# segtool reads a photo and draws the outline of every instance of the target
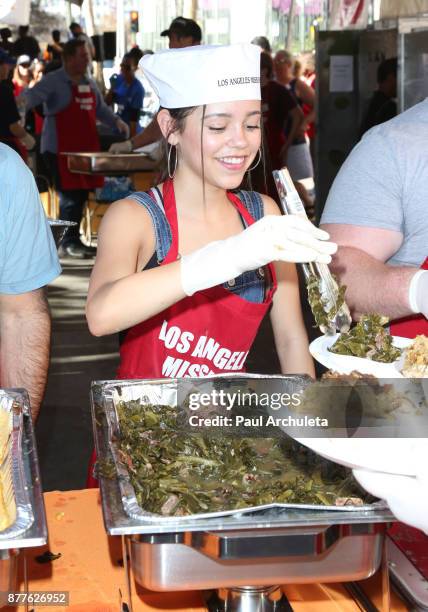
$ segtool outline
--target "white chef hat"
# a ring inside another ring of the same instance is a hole
[[[150,55],[144,55],[140,62],[140,66],[160,100],[161,106],[165,108],[182,108],[212,103],[242,100],[260,100],[260,48],[254,44],[244,43],[225,46],[194,46],[177,49],[164,50]]]

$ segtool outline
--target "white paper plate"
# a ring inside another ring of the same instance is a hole
[[[313,357],[324,366],[341,374],[347,374],[355,370],[364,374],[370,374],[382,378],[389,378],[402,377],[399,368],[399,360],[389,364],[377,362],[363,358],[335,354],[327,349],[334,345],[340,334],[336,334],[332,336],[325,335],[318,338],[310,344],[309,349]],[[411,344],[413,340],[397,336],[393,336],[393,345],[399,348],[405,348]]]
[[[420,438],[353,438],[349,439],[337,438],[296,438],[297,441],[324,457],[337,463],[350,468],[360,468],[387,473],[412,476],[416,475],[418,463],[421,455],[421,448],[426,448],[428,440]]]
[[[428,443],[427,439],[406,438],[295,438],[301,443],[330,460],[351,468],[362,468],[394,474],[409,475],[416,475],[416,466],[420,458],[420,449]],[[380,378],[403,378],[399,370],[402,362],[398,360],[391,364],[384,364],[367,359],[338,355],[327,350],[336,342],[339,334],[332,336],[322,336],[313,341],[310,346],[310,352],[315,359],[325,366],[339,373],[348,374],[354,370],[358,371],[364,374],[371,374]],[[401,337],[393,336],[393,345],[399,348],[404,348],[410,345],[414,340]]]

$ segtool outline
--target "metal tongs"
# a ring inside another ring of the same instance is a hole
[[[302,263],[301,265],[307,282],[312,274],[319,279],[319,287],[324,309],[327,315],[332,309],[336,314],[329,321],[329,326],[320,325],[320,329],[322,333],[331,335],[336,333],[336,331],[345,332],[349,330],[352,321],[349,308],[345,302],[337,309],[337,304],[339,289],[337,284],[327,264],[317,263]],[[273,171],[273,175],[284,214],[295,214],[307,218],[307,214],[287,169],[283,169]]]

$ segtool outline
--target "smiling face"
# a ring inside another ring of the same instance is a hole
[[[205,115],[202,107],[197,107],[185,120],[184,130],[180,133],[176,131],[169,136],[168,142],[177,146],[178,156],[178,162],[177,173],[189,173],[202,179],[202,155],[203,157],[203,174],[206,184],[223,189],[234,189],[240,185],[245,173],[252,164],[261,144],[260,122],[261,118],[260,101],[249,101],[229,102],[210,104],[205,107]]]

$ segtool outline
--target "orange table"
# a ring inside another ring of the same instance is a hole
[[[67,610],[74,612],[119,612],[119,588],[127,601],[124,570],[118,562],[122,560],[121,538],[107,536],[104,529],[98,488],[67,492],[52,492],[45,494],[45,499],[50,543],[45,547],[26,550],[28,565],[30,591],[57,591],[66,590],[70,592],[70,606],[36,607],[36,612],[60,612]],[[286,586],[284,590],[295,612],[325,612],[338,611],[353,612],[360,609],[340,584],[325,585]],[[205,608],[199,592],[156,593],[145,590],[133,584],[133,602],[134,612],[162,611],[175,612],[204,612]],[[60,558],[46,564],[39,563],[34,559],[46,550],[61,554]],[[391,611],[404,612],[407,608],[394,596]],[[25,608],[21,606],[13,609],[20,612]],[[23,590],[22,581],[17,590]]]

